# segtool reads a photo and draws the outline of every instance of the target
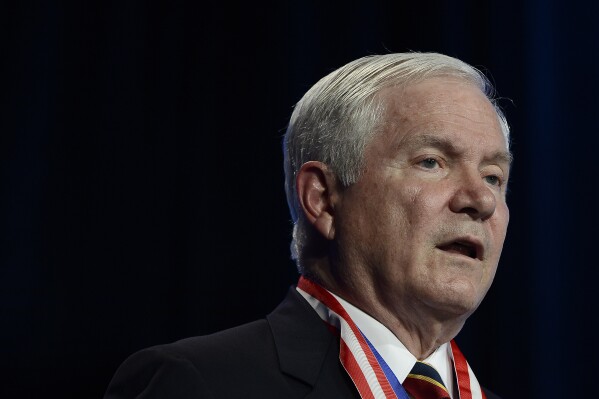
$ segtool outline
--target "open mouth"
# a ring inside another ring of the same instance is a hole
[[[457,240],[438,246],[439,249],[447,252],[462,255],[474,259],[482,259],[482,246],[474,241],[466,240]]]

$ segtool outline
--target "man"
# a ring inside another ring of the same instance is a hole
[[[506,192],[510,163],[508,124],[491,97],[491,86],[482,74],[463,62],[443,55],[409,53],[367,57],[357,60],[329,74],[308,91],[295,108],[285,138],[285,164],[287,197],[295,225],[292,252],[302,276],[282,304],[265,319],[209,336],[192,338],[138,352],[121,365],[108,390],[106,398],[463,398],[497,398],[482,388],[453,340],[488,291],[497,267],[509,220]]]

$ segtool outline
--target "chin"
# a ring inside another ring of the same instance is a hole
[[[483,296],[480,292],[470,285],[459,287],[459,288],[453,285],[442,290],[436,290],[436,292],[431,292],[429,296],[429,306],[437,311],[438,315],[445,319],[467,318],[477,309],[481,302]],[[440,297],[438,292],[442,292],[445,294]]]
[[[444,315],[448,318],[463,318],[464,320],[470,316],[477,309],[480,302],[475,303],[462,301],[463,302],[453,302],[441,304],[440,309]]]

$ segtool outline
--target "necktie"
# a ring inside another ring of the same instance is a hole
[[[433,367],[425,363],[418,361],[414,366],[402,384],[404,388],[413,399],[449,399],[450,395],[445,387],[439,374]]]

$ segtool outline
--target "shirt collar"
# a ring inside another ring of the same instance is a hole
[[[413,367],[417,360],[415,356],[411,354],[402,342],[384,325],[358,308],[336,295],[331,293],[345,309],[355,323],[376,349],[401,383],[403,382]],[[451,348],[449,344],[445,343],[438,348],[428,357],[424,361],[434,367],[440,375],[449,393],[454,393],[454,382],[453,365],[451,355]]]

